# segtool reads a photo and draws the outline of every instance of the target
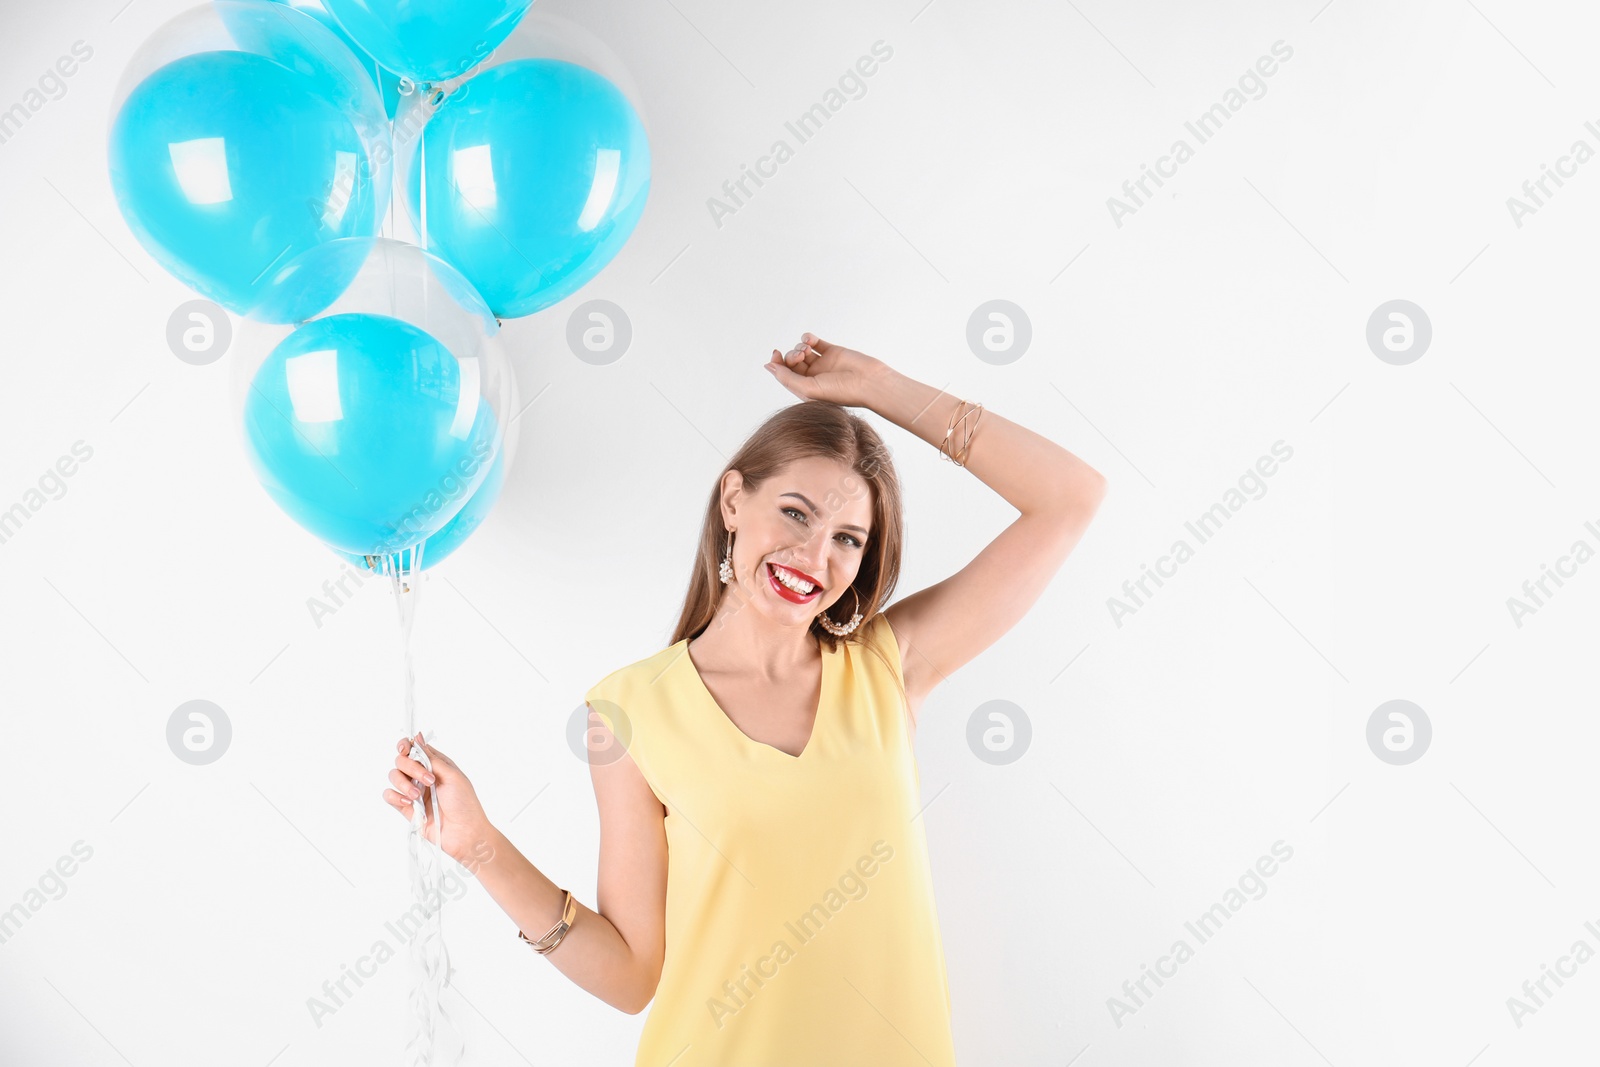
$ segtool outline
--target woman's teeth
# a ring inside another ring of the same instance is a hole
[[[774,566],[770,569],[779,582],[799,594],[808,595],[817,587],[811,583],[792,577],[788,572],[781,568]]]

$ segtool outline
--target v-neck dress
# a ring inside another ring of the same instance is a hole
[[[823,653],[821,696],[810,740],[797,757],[746,736],[718,706],[689,657],[686,639],[604,677],[585,694],[589,705],[606,719],[666,811],[668,866],[664,967],[640,1040],[634,1067],[954,1067],[949,990],[922,817],[919,776],[906,720],[903,676],[897,640],[881,612],[866,624],[862,637],[886,658],[848,642]]]

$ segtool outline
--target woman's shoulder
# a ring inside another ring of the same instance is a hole
[[[591,703],[596,699],[608,700],[614,703],[623,703],[628,696],[646,691],[663,683],[676,660],[683,654],[683,642],[678,642],[610,671],[589,687],[584,698]]]
[[[893,629],[888,616],[884,611],[879,611],[865,626],[862,637],[862,641],[878,649],[891,666],[897,680],[903,680],[903,667],[898,636]]]

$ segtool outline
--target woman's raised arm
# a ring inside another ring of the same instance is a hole
[[[1088,527],[1106,492],[1107,479],[1077,456],[1050,440],[985,408],[957,428],[947,450],[954,455],[972,430],[964,467],[1018,510],[1020,515],[958,573],[894,603],[884,611],[899,640],[907,693],[913,707],[942,680],[981,653],[1012,628],[1035,603]],[[804,397],[866,407],[937,448],[944,441],[951,418],[960,418],[963,401],[901,373],[880,360],[807,334],[780,362],[776,353],[768,365],[786,388]]]

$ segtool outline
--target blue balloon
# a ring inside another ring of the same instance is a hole
[[[250,317],[259,321],[278,324],[301,323],[316,317],[345,295],[362,270],[375,255],[389,263],[396,247],[417,248],[387,237],[360,237],[329,240],[274,270],[263,281]],[[410,310],[427,310],[428,292],[436,292],[483,325],[485,332],[491,335],[499,331],[491,310],[466,279],[449,264],[418,249],[416,255],[432,260],[425,283],[414,278],[406,284],[387,276],[384,296],[391,308],[395,299],[421,300],[423,307]],[[424,268],[418,263],[392,263],[388,269],[416,271]],[[425,329],[429,326],[412,315],[406,318]],[[373,298],[369,286],[366,295]]]
[[[305,254],[288,261],[263,279],[250,316],[260,321],[278,324],[302,323],[315,317],[344,295],[382,238],[371,237],[336,238],[323,243]]]
[[[450,94],[421,130],[421,149],[413,156],[405,180],[408,214],[420,234],[421,171],[427,169],[427,249],[448,261],[470,280],[499,319],[525,316],[552,305],[576,291],[602,269],[625,244],[644,210],[650,183],[650,149],[643,125],[627,98],[605,77],[577,64],[551,59],[526,59],[498,64],[476,75]]]
[[[245,450],[266,493],[294,520],[333,549],[362,556],[398,552],[438,533],[464,506],[484,482],[502,441],[496,417],[469,380],[465,397],[460,363],[442,343],[420,328],[387,316],[353,312],[315,319],[295,329],[266,358],[253,377],[244,410]]]
[[[466,73],[503,42],[530,8],[530,0],[347,0],[323,0],[350,37],[388,69],[420,83],[444,81]]]
[[[485,521],[497,502],[505,477],[505,449],[497,452],[482,483],[465,504],[440,530],[427,538],[422,544],[422,569],[427,570],[448,557],[468,539]],[[400,567],[406,570],[414,570],[416,547],[404,549],[400,554]],[[342,552],[336,553],[357,567],[367,568],[366,556]]]
[[[381,94],[386,116],[393,121],[401,97],[399,76],[386,69],[354,41],[319,0],[272,0],[304,12],[314,18],[336,35],[362,65]]]
[[[377,178],[387,174],[387,162],[369,156],[374,131],[385,129],[376,94],[368,85],[350,86],[354,65],[334,36],[310,18],[272,4],[217,4],[232,21],[230,29],[264,51],[206,51],[186,55],[158,68],[132,90],[113,121],[108,145],[111,179],[119,207],[137,239],[168,272],[202,295],[240,314],[247,314],[262,289],[268,270],[329,239],[375,235],[388,190]]]

